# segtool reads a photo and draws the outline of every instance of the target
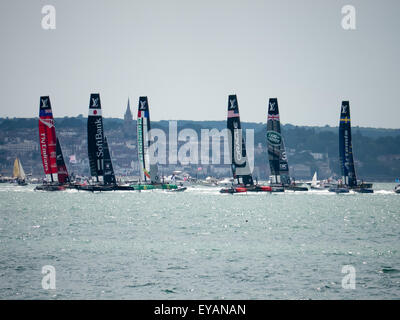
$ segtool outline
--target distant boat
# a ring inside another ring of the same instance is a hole
[[[137,124],[137,141],[140,177],[139,184],[131,185],[134,190],[148,190],[155,189],[176,190],[183,191],[187,188],[179,187],[173,183],[166,184],[162,183],[158,172],[158,168],[157,164],[152,164],[150,160],[150,154],[149,152],[150,144],[153,140],[150,131],[150,118],[148,98],[144,96],[139,97]]]
[[[270,179],[271,187],[276,191],[282,191],[286,190],[297,191],[308,191],[308,188],[296,185],[291,179],[289,175],[289,168],[285,149],[284,140],[281,134],[279,108],[277,98],[270,98],[268,106],[267,131],[267,144],[269,161],[271,174]]]
[[[39,115],[39,119],[38,123],[39,129],[39,139],[42,161],[43,166],[46,177],[46,184],[36,186],[35,190],[48,191],[56,191],[65,190],[65,184],[69,182],[69,178],[66,166],[64,161],[60,144],[57,138],[54,124],[54,120],[49,96],[40,96]]]
[[[341,170],[342,178],[340,183],[336,186],[332,186],[328,191],[339,193],[346,192],[343,190],[352,190],[359,193],[373,193],[372,187],[371,183],[358,182],[356,176],[353,155],[352,146],[351,123],[350,112],[350,108],[349,101],[342,101],[340,117],[339,130],[339,158]]]
[[[14,162],[13,171],[13,179],[16,179],[16,182],[20,185],[27,185],[26,179],[26,175],[23,168],[19,158],[16,158]]]
[[[250,170],[250,166],[247,158],[245,141],[242,132],[240,121],[239,109],[236,95],[230,95],[228,99],[228,115],[227,120],[228,138],[229,152],[231,160],[231,166],[234,182],[230,188],[224,188],[219,191],[222,193],[230,193],[253,192],[271,192],[272,190],[270,186],[263,186],[254,184],[253,178]]]
[[[317,176],[317,172],[315,171],[312,179],[310,184],[310,188],[314,190],[324,190],[326,189],[324,185],[318,180]]]

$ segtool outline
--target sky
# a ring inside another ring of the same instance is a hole
[[[341,101],[350,100],[352,124],[367,127],[400,128],[398,102],[400,66],[400,0],[373,1],[369,0],[201,0],[145,0],[68,0],[0,0],[0,117],[34,117],[38,115],[40,95],[50,95],[54,117],[87,115],[90,93],[100,92],[103,116],[123,118],[129,96],[133,114],[136,115],[139,96],[148,96],[152,120],[226,120],[228,95],[237,94],[242,121],[266,122],[268,98],[277,97],[282,123],[311,126],[338,125]],[[342,7],[349,4],[355,7],[356,13],[356,30],[345,30],[342,26]],[[56,10],[56,30],[42,29],[43,5],[53,5]]]

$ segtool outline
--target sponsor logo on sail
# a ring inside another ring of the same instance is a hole
[[[44,133],[41,133],[40,138],[40,142],[42,154],[43,163],[45,171],[45,173],[47,173],[49,169],[48,162],[47,146],[46,143],[46,137]]]
[[[92,98],[92,107],[98,107],[99,98]]]
[[[343,105],[341,107],[341,113],[346,113],[347,111],[347,107],[349,106]]]
[[[235,121],[233,122],[234,134],[234,148],[236,161],[240,162],[242,159],[242,149],[240,136],[239,131],[241,131],[241,129],[238,129],[239,124]]]
[[[46,97],[45,99],[41,99],[42,103],[42,107],[45,109],[48,108],[47,101],[48,103],[48,99]]]
[[[96,154],[97,158],[102,158],[103,156],[103,134],[102,123],[101,118],[99,118],[94,122],[97,128],[97,131],[95,135],[96,145],[97,149]],[[98,161],[98,169],[101,170],[102,168],[102,163],[101,165]]]
[[[275,102],[270,102],[269,105],[270,106],[269,111],[273,112],[274,110],[275,112],[276,105],[275,107]]]
[[[278,146],[281,144],[282,139],[280,133],[279,133],[275,131],[268,131],[267,134],[267,140],[271,145]]]
[[[140,106],[141,104],[140,109],[144,109],[146,104],[146,100],[140,100]]]
[[[236,99],[232,99],[232,101],[230,98],[229,102],[230,100],[230,109],[234,109],[236,104]]]

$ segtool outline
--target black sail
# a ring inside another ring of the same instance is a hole
[[[66,166],[63,155],[60,143],[58,137],[56,140],[56,159],[58,174],[58,179],[59,183],[65,183],[70,182],[70,180]]]
[[[227,120],[228,138],[229,148],[231,160],[231,166],[234,178],[238,184],[250,185],[254,184],[250,169],[249,163],[247,159],[245,142],[243,137],[242,132],[240,121],[239,109],[236,95],[230,95],[228,101],[228,116]]]
[[[267,130],[267,135],[268,155],[270,167],[271,175],[271,183],[282,183],[280,173],[281,152],[282,144],[282,138],[281,134],[279,113],[278,104],[277,98],[270,98],[268,107]]]
[[[286,153],[285,148],[284,140],[282,137],[282,141],[280,150],[279,169],[280,176],[282,184],[285,185],[289,185],[291,181],[290,182],[289,169],[288,162]]]
[[[98,182],[100,177],[104,175],[104,133],[102,117],[101,108],[100,98],[99,94],[91,94],[90,98],[88,120],[87,124],[88,152],[89,161],[90,167],[90,171],[91,175],[97,178]]]
[[[356,186],[357,182],[354,165],[352,146],[351,127],[350,110],[349,101],[342,101],[340,117],[339,130],[339,154],[342,178],[343,179],[342,183],[351,187]]]
[[[112,163],[108,145],[107,139],[105,136],[104,138],[104,184],[116,184],[116,181]]]

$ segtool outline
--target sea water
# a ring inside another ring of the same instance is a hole
[[[25,187],[7,184],[0,184],[0,299],[400,299],[400,195],[393,193],[394,184],[374,184],[375,194],[335,194],[324,191],[271,193],[220,194],[217,187],[190,187],[184,192],[149,191],[85,192],[73,190],[61,192],[35,192],[33,184]],[[46,273],[44,266],[54,267],[51,281]],[[54,282],[55,290],[45,286],[47,280]]]

